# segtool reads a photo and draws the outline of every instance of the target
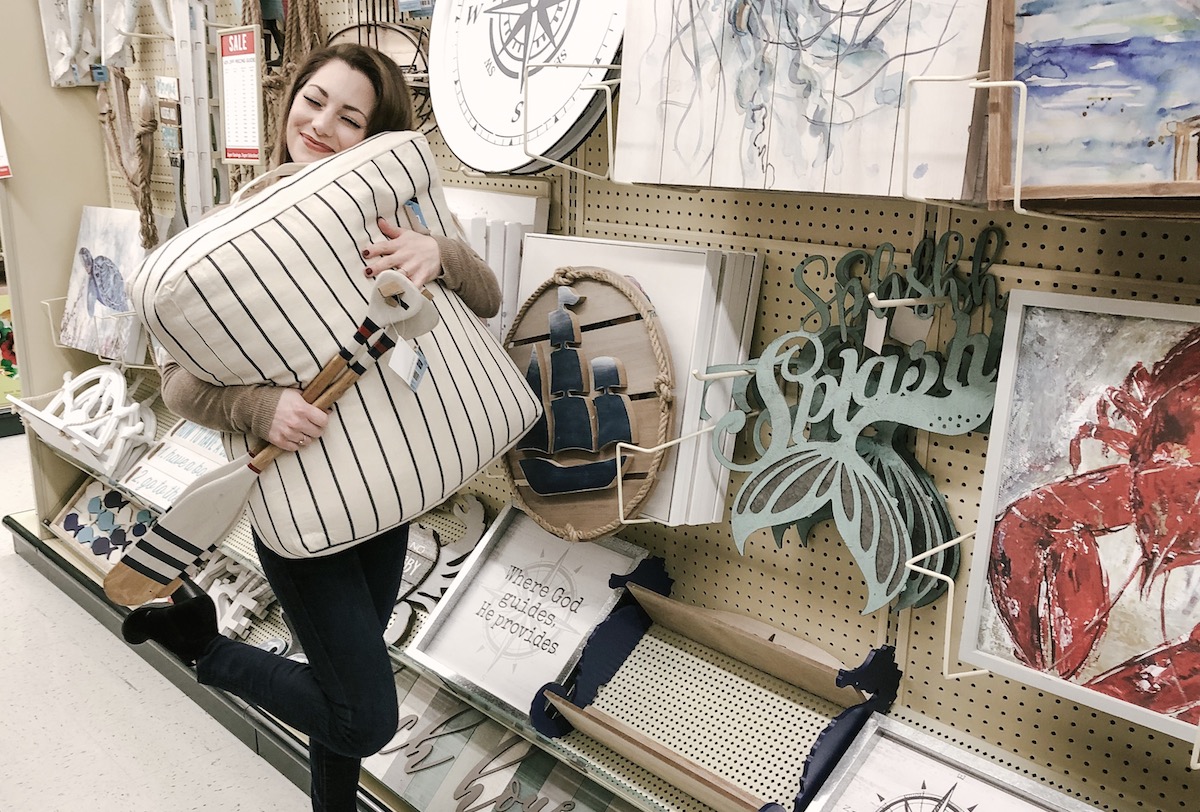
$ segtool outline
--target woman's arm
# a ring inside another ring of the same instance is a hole
[[[490,318],[500,311],[500,288],[494,272],[467,244],[458,239],[431,235],[424,229],[398,227],[381,218],[378,222],[385,240],[365,247],[361,254],[368,263],[364,273],[369,277],[387,269],[397,269],[406,275],[419,287],[439,278],[446,287],[456,292],[475,314],[483,318]]]
[[[196,377],[172,361],[161,369],[161,394],[164,402],[175,414],[200,424],[220,431],[249,434],[288,450],[296,450],[303,444],[319,436],[327,424],[328,414],[304,401],[298,389],[262,385],[214,385]]]
[[[450,289],[455,291],[472,311],[482,318],[490,318],[500,312],[501,294],[495,273],[467,244],[457,239],[434,236],[440,250],[442,271],[441,281]]]

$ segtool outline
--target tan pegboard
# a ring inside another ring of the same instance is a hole
[[[1188,767],[1191,745],[994,674],[952,680],[942,677],[945,622],[945,598],[932,607],[902,614],[898,647],[906,665],[897,715],[909,719],[927,717],[950,726],[972,745],[976,739],[994,748],[984,753],[1014,768],[1106,810],[1182,810],[1194,808],[1195,779]],[[1190,237],[1186,230],[1149,224],[1068,224],[1058,221],[1040,223],[1018,218],[999,222],[1009,233],[1052,233],[1073,238],[1061,240],[1064,251],[1046,254],[1031,251],[1024,239],[1010,237],[1004,256],[1006,262],[1043,258],[1042,266],[1008,264],[992,268],[1004,290],[1027,288],[1112,298],[1142,299],[1189,304],[1200,303],[1200,276],[1185,265]],[[929,437],[924,461],[956,513],[963,533],[974,529],[978,521],[984,462],[987,448],[986,433],[959,438]],[[1092,263],[1109,251],[1116,260],[1135,254],[1124,272],[1052,268],[1049,260],[1068,249]],[[952,638],[952,653],[957,656],[973,545],[970,540],[964,544]],[[948,670],[956,674],[970,667],[952,658]],[[1125,240],[1114,245],[1104,240],[1115,232]],[[1161,241],[1151,249],[1144,241],[1156,234]],[[1083,241],[1089,233],[1097,238],[1093,244]],[[1144,255],[1150,249],[1155,257],[1149,262]]]
[[[767,537],[751,539],[743,556],[735,552],[727,524],[693,528],[635,528],[621,534],[665,556],[680,600],[749,614],[811,638],[848,662],[882,639],[882,629],[890,628],[906,673],[895,713],[917,723],[927,717],[949,727],[951,739],[1107,809],[1187,809],[1195,790],[1188,763],[1190,745],[1006,680],[989,676],[964,682],[942,678],[943,599],[930,608],[886,617],[861,617],[865,586],[844,546],[830,527],[805,550],[790,533],[780,550]],[[970,240],[992,223],[1005,229],[1004,266],[993,269],[1005,289],[1016,287],[1184,303],[1200,302],[1196,273],[1188,268],[1195,226],[1177,222],[1068,220],[944,208],[925,209],[909,201],[624,186],[585,178],[584,223],[586,236],[758,250],[766,261],[753,351],[759,352],[776,336],[795,328],[805,303],[791,283],[791,270],[804,255],[787,251],[790,242],[871,248],[884,240],[904,251],[923,235],[926,219],[934,236],[951,227]],[[960,531],[972,530],[977,521],[988,434],[977,431],[960,437],[920,435],[916,451],[943,492]],[[588,170],[603,171],[605,143],[595,135],[588,143]],[[958,580],[960,605],[970,569],[967,552]]]

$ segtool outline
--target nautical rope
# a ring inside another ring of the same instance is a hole
[[[128,96],[130,82],[123,69],[111,67],[109,82],[101,84],[97,90],[98,114],[111,159],[125,179],[139,215],[139,235],[142,246],[150,250],[158,245],[158,235],[150,186],[154,151],[154,134],[158,126],[153,103],[144,87],[139,106],[140,119],[136,127],[133,123]]]
[[[649,475],[634,495],[625,500],[625,510],[632,514],[648,495],[655,482],[653,474],[657,473],[668,449],[662,447],[670,433],[673,411],[674,388],[671,359],[654,310],[646,306],[647,298],[644,292],[628,278],[598,267],[561,267],[529,296],[519,309],[504,341],[506,347],[515,339],[515,331],[534,302],[550,287],[568,286],[577,281],[591,279],[611,285],[624,295],[636,308],[647,331],[659,371],[653,384],[659,404],[656,450],[652,454]],[[583,533],[568,522],[563,528],[552,525],[526,505],[526,512],[544,529],[569,541],[586,541],[614,532],[623,526],[620,517],[600,527]],[[505,455],[505,467],[515,491],[516,474],[510,453]]]

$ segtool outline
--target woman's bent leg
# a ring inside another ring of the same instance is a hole
[[[404,561],[407,528],[398,528],[341,553],[322,558],[286,560],[257,544],[261,565],[309,660],[305,665],[223,637],[213,642],[196,664],[199,681],[232,692],[306,734],[316,746],[310,746],[314,809],[329,812],[354,809],[360,759],[377,751],[396,733],[397,707],[392,665],[381,636],[389,613],[383,614],[381,605],[397,592]]]

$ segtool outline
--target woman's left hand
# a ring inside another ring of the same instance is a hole
[[[364,271],[366,277],[373,277],[384,270],[395,269],[406,275],[418,288],[437,278],[441,272],[440,248],[436,240],[429,235],[394,225],[380,217],[378,224],[386,240],[371,244],[363,249],[362,256],[368,263]]]

